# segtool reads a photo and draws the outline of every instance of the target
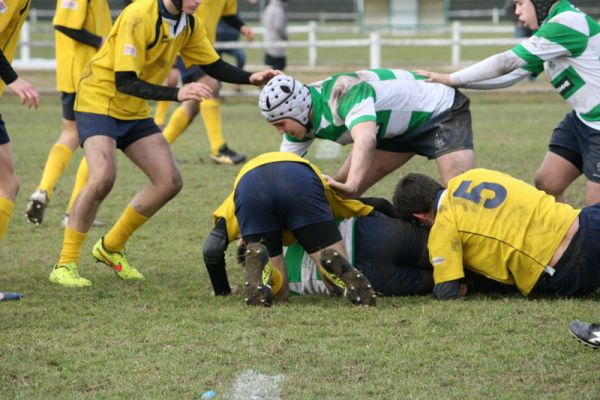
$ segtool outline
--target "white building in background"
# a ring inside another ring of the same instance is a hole
[[[437,26],[447,24],[448,20],[448,10],[449,0],[357,0],[359,11],[362,17],[362,24],[365,26],[399,28],[414,28],[428,26]]]

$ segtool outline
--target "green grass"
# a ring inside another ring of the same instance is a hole
[[[284,376],[281,399],[499,398],[600,398],[600,391],[594,371],[598,354],[576,343],[567,333],[567,323],[574,318],[597,320],[597,299],[565,300],[525,299],[518,295],[505,297],[477,297],[455,302],[441,302],[425,297],[380,299],[377,309],[354,308],[345,299],[310,296],[292,298],[289,304],[263,309],[245,307],[241,294],[225,298],[213,298],[202,260],[202,244],[211,228],[210,213],[229,192],[238,167],[216,166],[209,162],[207,141],[198,120],[174,146],[175,155],[189,162],[180,166],[186,183],[182,192],[134,235],[128,245],[129,260],[148,277],[144,283],[120,282],[106,266],[95,264],[88,251],[106,229],[92,229],[83,250],[80,273],[94,282],[92,288],[76,290],[52,286],[47,279],[52,264],[58,259],[63,233],[59,223],[70,192],[76,162],[72,164],[56,190],[43,224],[36,229],[22,216],[27,198],[37,185],[49,148],[59,134],[60,114],[58,96],[44,96],[41,109],[33,112],[18,105],[15,96],[5,96],[0,100],[4,119],[11,134],[17,170],[23,184],[7,236],[0,244],[0,289],[23,292],[23,301],[0,304],[0,399],[138,398],[197,399],[207,389],[215,389],[218,399],[233,398],[236,378],[245,371]],[[471,94],[478,166],[500,169],[530,182],[544,155],[551,130],[569,109],[555,94],[530,95],[501,93],[482,95]],[[261,118],[253,100],[230,99],[223,104],[224,127],[229,145],[252,156],[278,148],[279,137]],[[112,192],[101,207],[98,218],[111,225],[146,179],[124,157],[119,157],[119,176]],[[398,178],[410,170],[438,175],[433,162],[417,158],[375,186],[368,194],[389,197]],[[241,284],[243,270],[233,262],[233,245],[227,256],[231,284]],[[568,194],[575,205],[583,205],[583,182],[577,181]],[[314,161],[325,172],[333,173],[343,160]]]

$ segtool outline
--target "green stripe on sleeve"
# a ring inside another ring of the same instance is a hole
[[[535,55],[531,53],[520,44],[516,46],[511,50],[520,58],[522,59],[527,63],[522,68],[530,72],[535,74],[539,74],[543,69],[543,60]]]
[[[570,53],[565,55],[569,55],[573,57],[577,57],[583,53],[587,47],[588,41],[588,37],[584,34],[560,23],[546,22],[540,29],[536,34],[536,35],[544,38],[565,48]]]

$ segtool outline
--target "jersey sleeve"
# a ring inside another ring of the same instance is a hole
[[[206,30],[201,19],[194,15],[195,21],[195,27],[189,39],[184,46],[179,52],[187,68],[192,65],[206,65],[214,63],[220,58],[212,46],[208,38]]]
[[[147,42],[151,40],[155,34],[154,27],[149,26],[147,22],[149,19],[130,7],[122,11],[127,14],[122,16],[121,26],[118,30],[115,38],[114,65],[114,72],[127,71],[134,71],[139,77],[145,62],[145,54]]]
[[[461,239],[457,228],[454,222],[445,214],[439,214],[436,218],[435,223],[431,230],[428,243],[428,247],[431,263],[434,269],[434,280],[435,284],[456,280],[464,277],[464,272]]]
[[[53,25],[58,25],[73,29],[82,29],[87,15],[88,0],[58,0],[55,14],[53,20]]]
[[[356,124],[367,121],[376,121],[375,98],[375,92],[371,85],[365,82],[354,85],[351,88],[339,98],[338,109],[339,116],[344,120],[345,125],[350,131]]]
[[[588,39],[587,35],[569,26],[571,17],[562,13],[542,25],[540,29],[530,38],[516,46],[512,50],[515,54],[526,62],[526,66],[524,68],[533,73],[540,73],[543,69],[543,62],[562,57],[578,57],[587,47]]]
[[[290,152],[296,154],[300,156],[304,156],[307,152],[314,139],[308,139],[303,141],[299,141],[288,135],[284,133],[280,149],[281,152]]]

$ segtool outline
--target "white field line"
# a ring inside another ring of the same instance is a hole
[[[232,390],[232,394],[230,398],[233,400],[281,400],[281,390],[284,379],[284,375],[269,375],[261,374],[253,370],[246,370],[237,377]]]

